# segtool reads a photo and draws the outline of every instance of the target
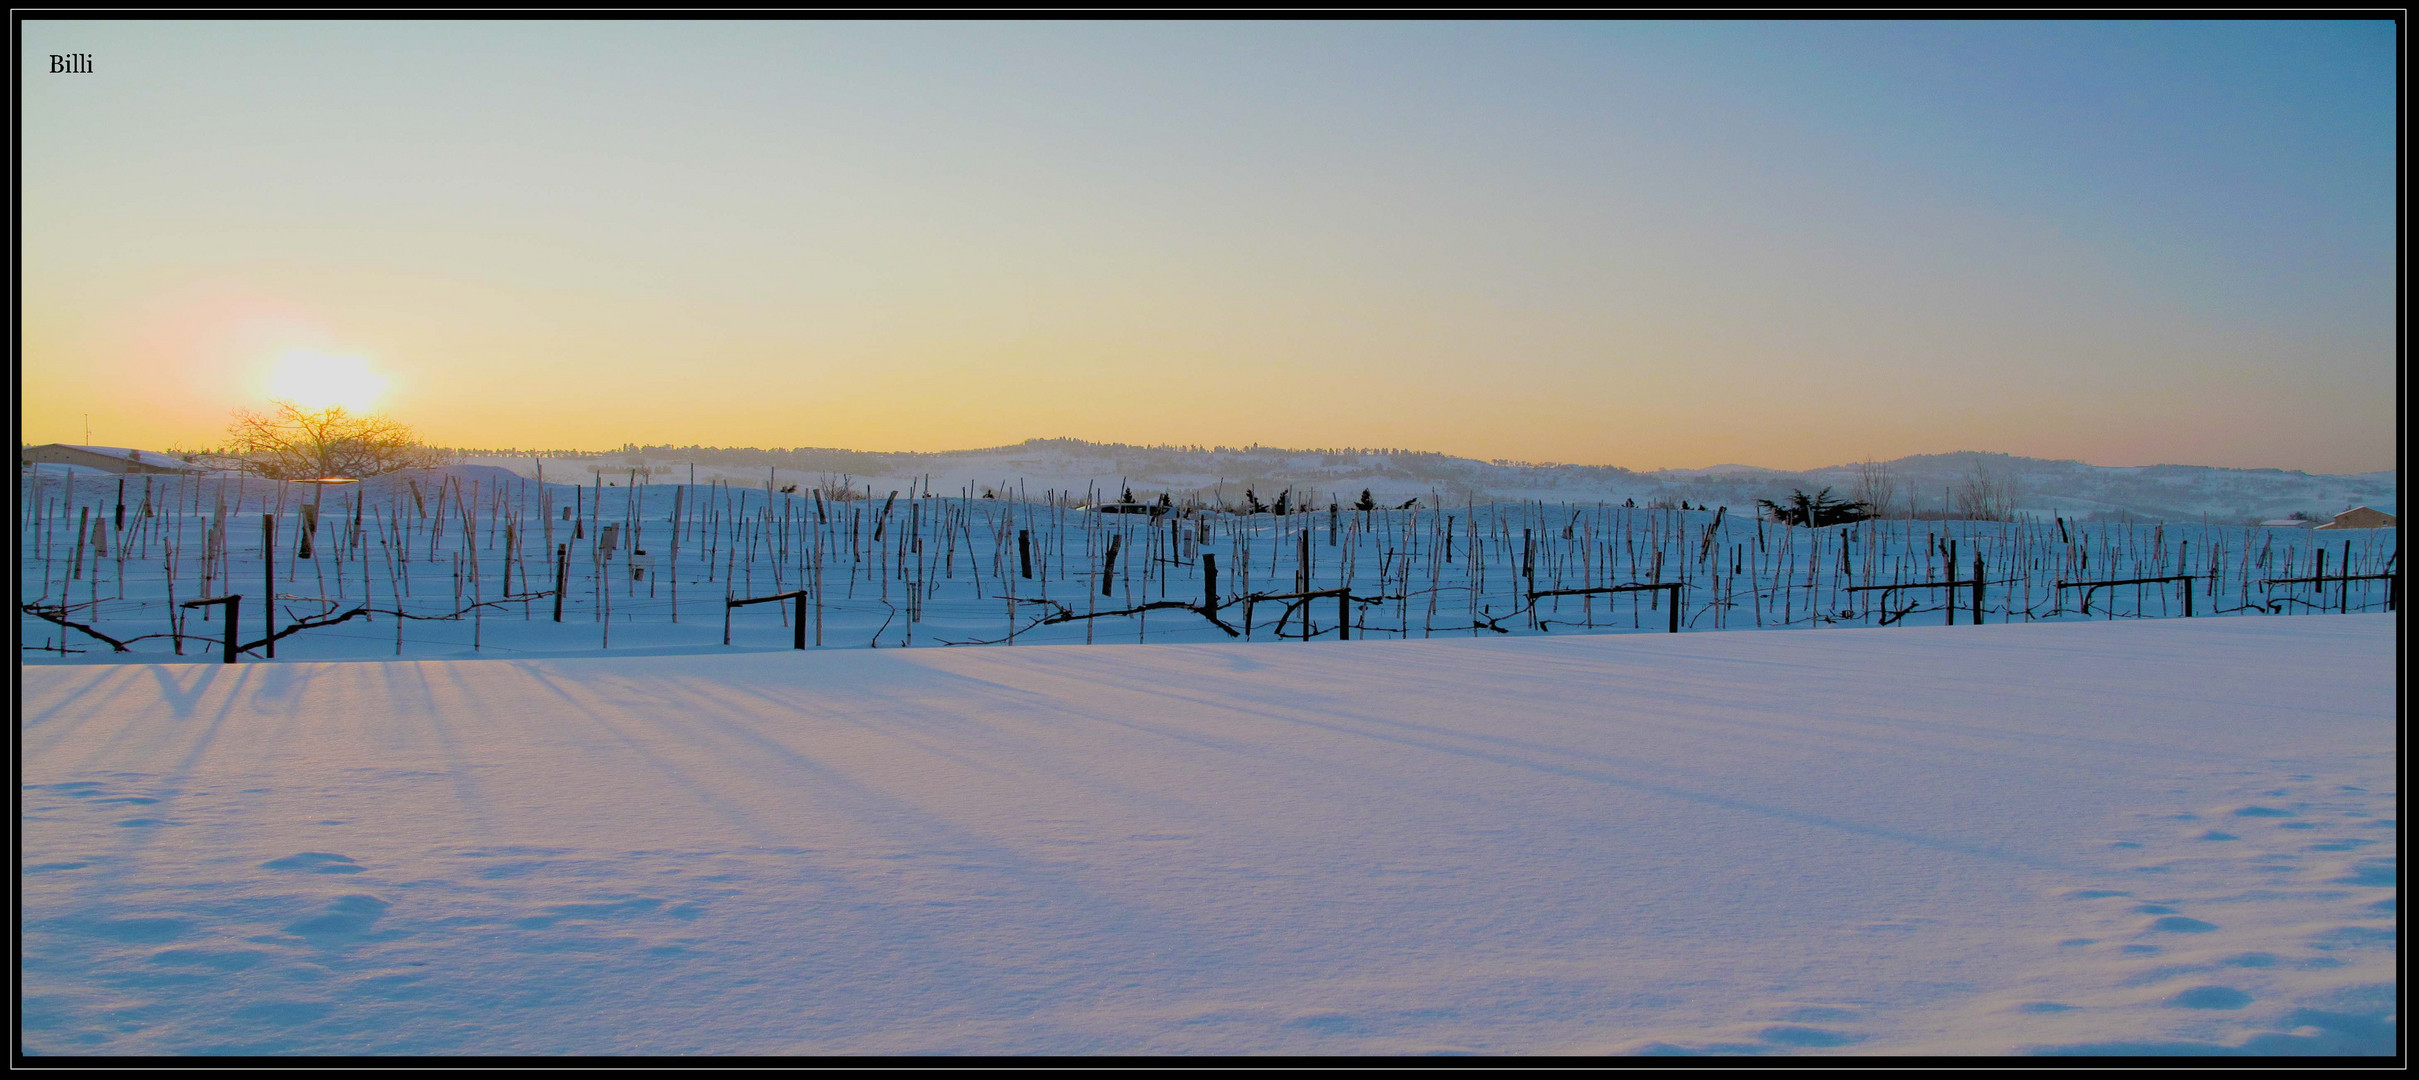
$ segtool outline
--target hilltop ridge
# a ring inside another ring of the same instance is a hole
[[[769,478],[951,494],[1021,489],[1028,498],[1069,491],[1080,497],[1113,497],[1124,489],[1238,502],[1248,489],[1267,499],[1287,489],[1312,498],[1351,500],[1366,488],[1380,502],[1460,503],[1498,499],[1746,506],[1760,499],[1825,488],[1855,498],[1872,469],[1917,513],[1938,512],[1978,475],[2002,482],[2017,512],[2047,515],[2239,522],[2279,517],[2297,511],[2324,517],[2358,504],[2398,513],[2398,480],[2394,470],[2344,475],[2177,464],[2111,466],[1974,451],[1910,455],[1890,461],[1789,470],[1742,464],[1650,470],[1604,465],[1477,459],[1405,449],[1120,444],[1059,437],[986,448],[932,452],[631,445],[604,452],[459,450],[465,463],[495,465],[528,477],[544,459],[551,480],[644,471],[657,482],[716,479],[755,485]]]

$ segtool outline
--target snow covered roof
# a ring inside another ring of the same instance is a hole
[[[168,454],[131,448],[96,446],[77,446],[66,444],[57,444],[73,449],[130,460],[138,463],[160,467],[174,467],[187,465],[181,460]]]
[[[2394,516],[2365,506],[2358,506],[2337,515],[2328,523],[2316,526],[2322,529],[2356,529],[2398,527],[2398,521]]]
[[[107,467],[122,462],[141,471],[165,471],[182,472],[205,471],[204,467],[195,465],[168,454],[131,448],[53,443],[22,447],[20,461],[38,461]]]

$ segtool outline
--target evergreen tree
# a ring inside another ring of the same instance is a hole
[[[1833,499],[1827,486],[1811,497],[1799,489],[1784,504],[1768,499],[1758,500],[1758,506],[1772,514],[1775,520],[1785,525],[1818,527],[1866,520],[1872,515],[1866,503]]]

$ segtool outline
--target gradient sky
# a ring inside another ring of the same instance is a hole
[[[1476,456],[1658,467],[1741,462],[1789,469],[1962,448],[2122,465],[2170,462],[2346,472],[2394,466],[2396,42],[2391,22],[1224,24],[28,21],[22,25],[22,439],[82,441],[155,448],[211,442],[296,350],[351,359],[389,380],[378,407],[447,445],[610,448],[623,442],[941,450],[1056,436],[1148,443],[1400,446]],[[91,53],[93,74],[49,74],[49,53]]]

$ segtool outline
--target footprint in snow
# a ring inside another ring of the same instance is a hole
[[[2397,860],[2390,858],[2364,859],[2356,864],[2350,876],[2335,879],[2333,883],[2384,887],[2392,887],[2398,883]]]
[[[358,865],[349,857],[338,854],[314,852],[303,852],[262,863],[260,868],[285,871],[301,871],[320,874],[351,874],[363,872],[363,868]]]
[[[260,950],[217,950],[194,948],[175,948],[160,951],[149,958],[148,963],[156,965],[200,968],[219,971],[235,971],[247,969],[273,958],[273,954]]]
[[[2164,933],[2207,933],[2219,929],[2218,925],[2179,915],[2171,915],[2154,920],[2145,932]]]
[[[389,902],[373,896],[356,894],[342,897],[333,902],[325,914],[291,924],[286,928],[288,932],[320,945],[334,944],[366,934],[384,915],[391,906]]]
[[[610,901],[551,905],[544,914],[514,920],[513,925],[522,929],[544,929],[566,921],[596,921],[644,916],[662,907],[665,900],[644,897]],[[685,904],[671,913],[683,918],[692,918],[703,909],[692,904]]]
[[[2372,839],[2350,838],[2334,840],[2309,845],[2302,850],[2316,852],[2333,852],[2350,851],[2380,842]]]
[[[1775,1025],[1762,1030],[1758,1037],[1763,1042],[1783,1046],[1816,1048],[1841,1047],[1864,1041],[1868,1036],[1842,1031],[1798,1025]]]
[[[41,784],[26,784],[21,786],[28,790],[39,790],[48,789],[74,798],[87,798],[101,793],[101,785],[95,782],[81,781],[45,785]]]
[[[2343,950],[2390,949],[2396,944],[2397,936],[2394,929],[2362,926],[2341,926],[2312,936],[2308,942],[2310,948],[2331,953]]]
[[[1285,1027],[1309,1031],[1327,1035],[1343,1035],[1366,1034],[1370,1028],[1360,1019],[1345,1013],[1326,1012],[1309,1014],[1285,1021]]]
[[[231,1015],[239,1019],[256,1021],[279,1026],[292,1026],[306,1024],[324,1018],[336,1010],[336,1003],[324,1001],[272,1001],[247,1005],[235,1010]]]
[[[1860,1010],[1836,1006],[1806,1005],[1790,1009],[1777,1015],[1776,1020],[1803,1023],[1852,1020],[1864,1015]]]
[[[2195,987],[2181,992],[2168,999],[2166,1004],[2174,1007],[2209,1010],[2239,1010],[2251,1004],[2254,999],[2248,994],[2235,988],[2215,985]]]

